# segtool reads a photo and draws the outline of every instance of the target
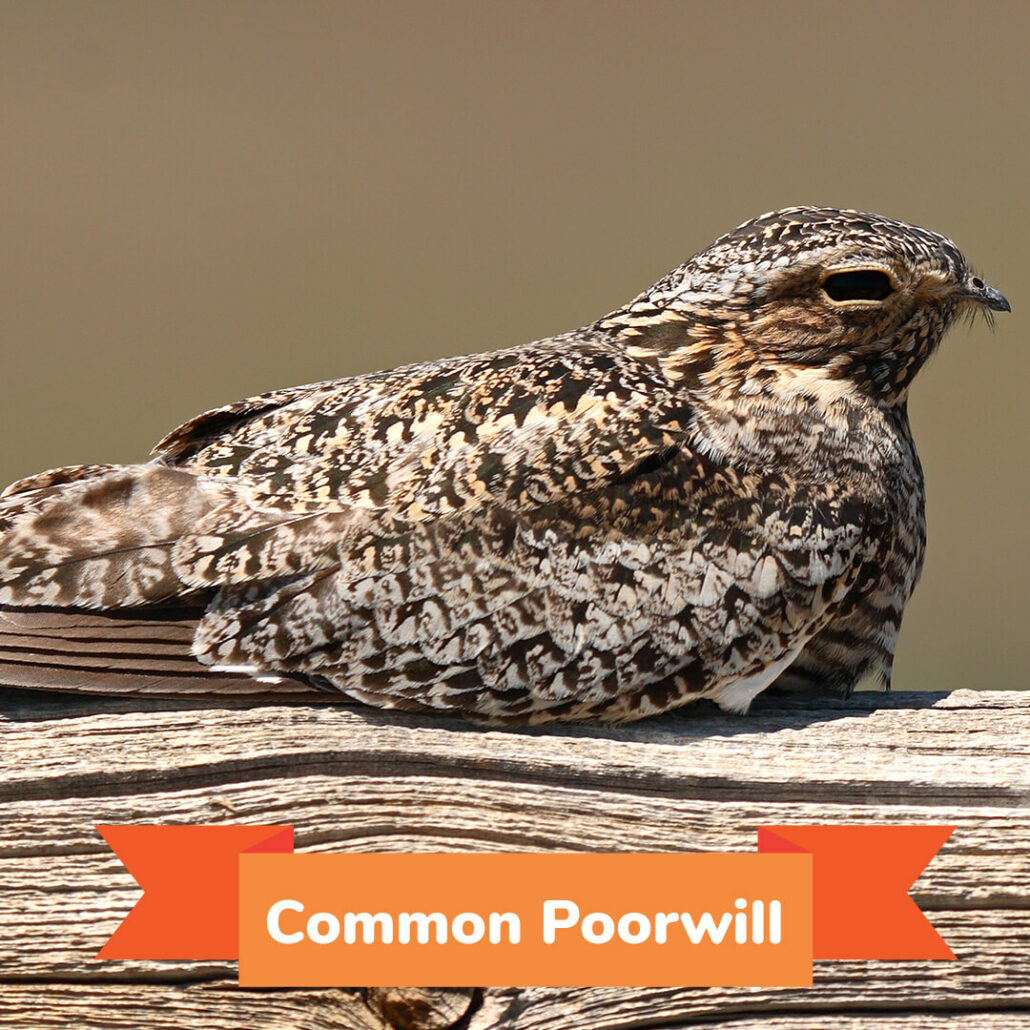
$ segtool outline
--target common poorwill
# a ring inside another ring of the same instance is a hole
[[[867,672],[888,676],[901,617],[922,567],[925,537],[923,480],[905,409],[911,381],[961,310],[1008,311],[1006,298],[974,275],[954,243],[936,233],[872,214],[823,208],[792,208],[762,216],[724,236],[620,309],[582,329],[513,349],[458,357],[268,393],[203,414],[167,435],[144,465],[65,467],[13,484],[0,504],[0,681],[46,687],[162,692],[222,690],[284,694],[311,686],[382,707],[453,712],[484,720],[637,719],[707,697],[738,712],[772,682],[848,691]]]

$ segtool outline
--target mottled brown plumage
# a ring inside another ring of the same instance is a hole
[[[738,711],[772,681],[847,690],[867,671],[888,675],[901,615],[921,569],[925,539],[922,478],[905,411],[910,383],[960,309],[1008,310],[1005,299],[972,274],[956,246],[937,234],[878,216],[832,209],[794,208],[764,216],[726,235],[618,311],[583,329],[526,346],[274,392],[201,415],[162,440],[150,464],[59,469],[12,485],[0,506],[0,678],[59,687],[74,679],[76,659],[102,679],[106,655],[113,689],[185,689],[243,682],[286,693],[307,682],[378,706],[453,711],[485,720],[634,719],[707,697]]]

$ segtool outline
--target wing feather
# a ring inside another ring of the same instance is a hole
[[[206,667],[300,674],[330,683],[347,695],[382,705],[459,711],[489,718],[636,717],[761,676],[818,632],[873,558],[872,512],[841,493],[723,467],[692,446],[690,407],[656,368],[611,345],[558,337],[537,345],[268,394],[204,414],[165,437],[150,465],[68,470],[28,482],[0,505],[0,604],[112,609],[205,597],[191,649]]]

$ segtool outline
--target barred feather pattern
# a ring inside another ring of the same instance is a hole
[[[584,329],[510,350],[460,357],[261,395],[202,415],[166,436],[147,465],[61,468],[12,485],[0,500],[0,605],[7,609],[125,612],[196,608],[188,646],[199,668],[297,685],[299,681],[377,706],[455,712],[480,720],[635,719],[706,697],[737,711],[772,682],[846,691],[867,671],[888,676],[901,614],[919,576],[925,544],[922,476],[904,409],[908,385],[970,293],[965,259],[945,237],[874,216],[824,209],[788,209],[742,226],[620,310]],[[898,295],[849,307],[832,304],[822,286],[828,269],[875,264],[889,269]]]

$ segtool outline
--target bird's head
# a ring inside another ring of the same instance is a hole
[[[706,376],[726,376],[726,363],[744,379],[779,376],[785,369],[803,373],[807,381],[850,383],[882,404],[903,400],[913,377],[935,348],[949,325],[962,311],[1009,311],[1007,299],[973,272],[954,243],[935,232],[873,214],[827,208],[796,207],[766,214],[726,234],[668,275],[605,323],[627,332],[630,345],[661,358],[668,373],[703,384]]]

